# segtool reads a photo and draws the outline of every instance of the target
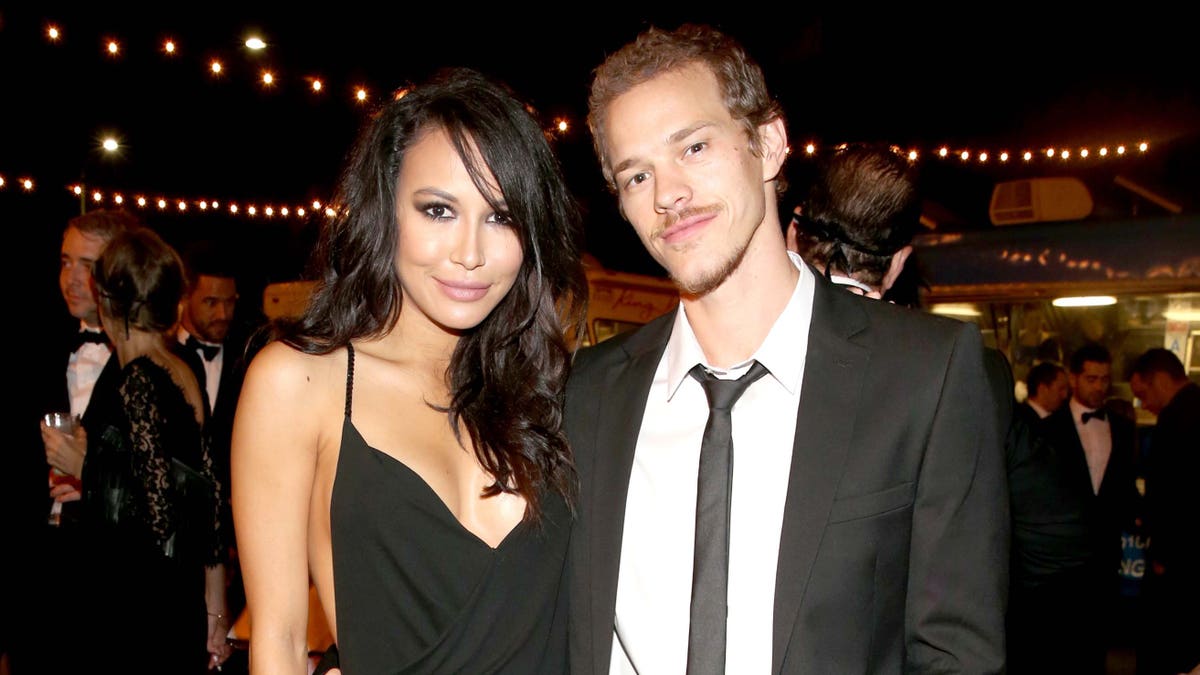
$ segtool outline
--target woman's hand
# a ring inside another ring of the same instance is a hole
[[[220,671],[223,664],[232,656],[232,647],[226,639],[230,626],[227,617],[222,613],[208,612],[208,629],[207,650],[210,655],[208,669]]]

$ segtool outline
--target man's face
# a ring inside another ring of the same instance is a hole
[[[1077,374],[1071,373],[1070,377],[1074,398],[1087,408],[1099,408],[1105,402],[1111,383],[1111,364],[1091,361],[1085,361],[1081,372]]]
[[[204,275],[200,275],[194,287],[190,291],[186,299],[184,318],[184,327],[201,340],[213,343],[222,343],[229,331],[237,299],[236,282],[233,278]]]
[[[787,145],[781,120],[759,127],[764,149],[763,158],[755,155],[742,123],[734,119],[725,107],[716,79],[705,65],[694,64],[661,74],[629,90],[611,102],[604,127],[608,138],[605,161],[611,167],[622,213],[628,219],[652,257],[662,265],[684,292],[700,296],[718,287],[736,269],[768,211],[768,195],[775,185],[765,180],[777,175],[783,154],[769,149]]]
[[[61,292],[71,315],[90,326],[99,327],[100,323],[97,308],[97,301],[92,276],[94,266],[107,244],[106,240],[100,237],[85,233],[74,227],[68,227],[64,234],[61,250],[59,280]]]
[[[1154,372],[1144,376],[1134,373],[1130,379],[1130,386],[1134,396],[1140,400],[1142,407],[1157,416],[1170,401],[1174,393],[1171,379],[1166,373]]]

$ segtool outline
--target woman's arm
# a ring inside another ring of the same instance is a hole
[[[250,620],[250,670],[256,674],[307,673],[308,564],[308,521],[319,439],[320,382],[310,370],[320,358],[305,356],[278,342],[265,347],[250,365],[241,392],[233,430],[231,456],[231,503]]]
[[[220,667],[229,657],[232,650],[225,640],[232,620],[229,616],[226,598],[226,581],[225,568],[222,563],[206,567],[205,580],[205,595],[208,618],[208,639],[207,646],[210,656],[209,668]]]

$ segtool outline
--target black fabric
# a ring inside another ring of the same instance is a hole
[[[1083,412],[1081,416],[1082,423],[1086,424],[1092,419],[1097,419],[1101,421],[1106,420],[1106,411],[1102,408],[1088,412],[1087,411]]]
[[[207,481],[213,481],[211,463],[195,411],[167,370],[149,358],[141,356],[121,369],[116,401],[104,406],[89,434],[89,449],[83,472],[83,514],[84,550],[78,565],[79,616],[71,620],[87,629],[79,632],[78,652],[93,665],[136,636],[136,647],[120,650],[118,670],[133,673],[206,673],[207,618],[204,596],[205,564],[220,561],[223,544],[218,515],[220,505],[211,491],[199,495],[205,504],[196,510],[180,481],[181,464],[193,468]],[[122,475],[117,523],[109,521],[104,500],[111,496],[100,481],[106,475]],[[180,550],[190,541],[196,542],[191,553]],[[101,403],[94,394],[89,409]],[[111,466],[102,470],[100,461]]]
[[[111,342],[106,334],[100,331],[96,331],[81,329],[73,336],[70,348],[71,352],[77,351],[83,344],[93,343],[94,344],[101,344],[111,348]]]
[[[190,349],[200,352],[205,361],[210,362],[220,353],[221,345],[206,343],[199,340],[193,335],[189,335],[185,342],[185,346]]]
[[[540,525],[521,521],[494,550],[463,526],[423,478],[394,457],[371,447],[357,431],[349,414],[344,419],[330,510],[339,663],[344,673],[487,673],[522,675],[566,673],[566,591],[563,579],[572,516],[564,500],[552,491],[542,493],[543,516]]]
[[[687,666],[688,675],[720,675],[725,672],[730,516],[733,468],[732,407],[750,385],[768,372],[757,360],[744,375],[735,380],[724,380],[715,377],[698,364],[689,372],[704,388],[710,408],[701,446],[697,484],[696,523]]]

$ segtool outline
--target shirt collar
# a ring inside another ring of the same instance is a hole
[[[708,364],[688,320],[682,302],[677,308],[673,328],[666,348],[668,400],[673,396],[692,368],[698,363],[719,375],[726,372],[741,375],[754,359],[763,364],[774,378],[790,393],[795,393],[800,385],[808,342],[808,331],[812,313],[815,284],[811,271],[798,255],[789,250],[788,257],[799,271],[798,280],[792,295],[784,309],[776,319],[764,341],[750,358],[728,369],[715,368]]]
[[[1069,404],[1073,419],[1077,422],[1082,421],[1082,414],[1086,412],[1091,413],[1098,409],[1096,408],[1090,408],[1085,406],[1079,402],[1072,396],[1069,401]]]

